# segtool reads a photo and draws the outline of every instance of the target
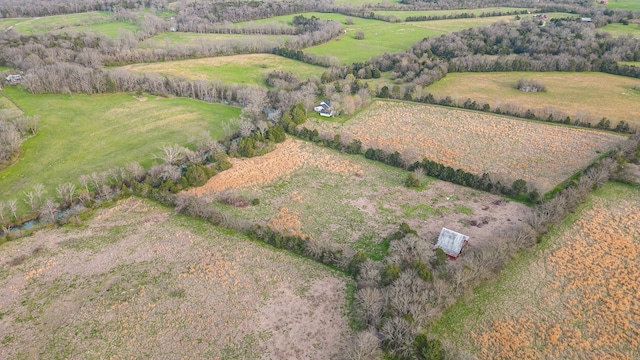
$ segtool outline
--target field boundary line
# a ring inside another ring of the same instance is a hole
[[[17,108],[21,110],[23,115],[26,113],[25,110],[12,99],[4,93],[5,92],[0,91],[0,95],[8,100],[17,107]]]

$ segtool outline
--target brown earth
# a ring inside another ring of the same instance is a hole
[[[292,358],[307,359],[337,358],[350,329],[344,316],[346,277],[319,264],[253,243],[241,236],[225,234],[214,227],[192,219],[172,215],[169,211],[144,200],[129,198],[99,213],[83,227],[40,230],[32,236],[4,244],[0,250],[0,359],[25,358],[109,358],[113,359],[152,358],[174,359],[193,358],[228,359]]]

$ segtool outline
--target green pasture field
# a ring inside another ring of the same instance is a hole
[[[30,21],[34,18],[2,18],[4,19],[0,19],[0,29],[7,30],[7,29],[16,25],[25,22]]]
[[[640,25],[632,23],[628,25],[624,25],[620,23],[616,23],[612,24],[609,24],[597,29],[600,30],[606,31],[610,33],[615,37],[617,37],[629,34],[636,38],[640,38]]]
[[[298,14],[307,17],[315,16],[319,18],[343,22],[342,23],[346,33],[327,43],[306,49],[305,52],[326,56],[336,57],[343,64],[347,64],[364,61],[372,57],[388,52],[403,51],[424,38],[442,35],[447,33],[475,27],[487,26],[500,21],[516,21],[514,16],[507,16],[483,18],[457,19],[418,22],[392,23],[377,20],[352,17],[354,25],[346,25],[345,20],[348,16],[332,13],[311,13]],[[289,23],[295,15],[287,15],[255,21],[262,23],[272,22]],[[575,15],[563,13],[552,13],[550,17],[562,17]],[[356,40],[354,35],[358,32],[363,32],[365,37],[363,40]]]
[[[38,134],[23,143],[22,148],[24,153],[18,162],[0,172],[0,200],[17,198],[22,205],[23,191],[29,191],[35,184],[44,183],[49,195],[54,197],[56,185],[66,182],[77,182],[79,176],[97,171],[102,171],[136,161],[147,167],[154,163],[153,156],[159,153],[161,146],[176,144],[187,145],[204,131],[209,132],[212,138],[217,138],[224,133],[221,124],[225,120],[239,116],[240,109],[223,105],[206,103],[184,98],[163,98],[146,96],[146,101],[139,101],[130,94],[76,95],[33,95],[13,87],[6,87],[3,92],[24,109],[27,115],[39,115]]]
[[[606,6],[607,8],[618,9],[636,11],[640,11],[640,2],[636,0],[611,0]]]
[[[219,80],[226,83],[265,85],[265,81],[267,74],[275,70],[288,71],[301,78],[308,78],[313,75],[322,76],[324,68],[270,54],[249,54],[245,55],[226,56],[220,57],[146,64],[127,65],[123,68],[139,72],[158,72],[164,75],[181,76],[192,79]]]
[[[637,187],[616,183],[608,183],[590,195],[586,202],[548,233],[536,247],[522,252],[502,270],[497,279],[487,281],[448,309],[441,318],[430,327],[430,332],[459,352],[452,358],[495,359],[520,355],[524,358],[563,358],[586,357],[598,353],[635,360],[640,354],[638,337],[625,335],[626,325],[637,320],[637,284],[631,279],[638,274],[634,264],[638,258],[638,205],[640,194]],[[616,289],[611,294],[607,289]]]
[[[239,40],[252,39],[256,41],[256,42],[286,40],[287,36],[253,35],[227,34],[203,34],[195,33],[173,32],[165,32],[146,39],[138,44],[138,48],[158,48],[167,49],[182,45],[194,45],[207,44],[219,42],[223,42],[229,40]]]
[[[515,17],[511,16],[486,18],[460,19],[403,23],[392,23],[376,20],[351,17],[355,23],[351,25],[343,24],[348,16],[340,14],[314,13],[302,13],[306,17],[315,16],[319,18],[338,21],[342,22],[346,33],[334,40],[324,44],[306,49],[305,52],[328,56],[334,56],[343,64],[349,64],[355,62],[364,61],[372,57],[388,52],[404,51],[417,42],[427,37],[438,36],[450,32],[480,26],[484,26],[501,20],[508,21]],[[255,21],[259,22],[273,22],[290,23],[294,15],[288,15]],[[354,37],[357,32],[364,32],[365,40],[356,40]]]
[[[477,16],[483,13],[500,12],[511,12],[516,11],[527,10],[526,8],[504,7],[488,7],[490,8],[472,9],[441,10],[421,11],[371,11],[378,15],[391,15],[403,20],[407,17],[412,16],[446,16],[450,15],[467,13],[468,14],[473,14]]]
[[[134,32],[138,30],[139,26],[126,22],[118,22],[112,21],[108,12],[90,12],[88,13],[69,14],[35,18],[15,19],[8,19],[0,21],[0,25],[6,28],[12,26],[12,29],[24,34],[30,35],[51,32],[66,32],[70,33],[87,32],[95,32],[112,37],[116,37],[122,29]]]
[[[618,62],[618,64],[623,65],[633,66],[640,67],[640,62]]]
[[[370,5],[375,5],[383,3],[395,3],[400,4],[400,0],[336,0],[335,3],[341,5],[359,6],[372,4]]]
[[[601,73],[569,73],[557,72],[541,73],[519,72],[495,72],[493,73],[451,73],[441,80],[425,88],[437,98],[449,96],[461,103],[469,98],[481,104],[488,103],[493,109],[503,104],[516,104],[533,110],[552,107],[562,111],[573,118],[577,114],[591,118],[594,125],[603,117],[611,118],[613,127],[620,120],[624,120],[635,126],[640,126],[640,91],[633,90],[634,86],[640,87],[640,80],[631,78]],[[515,86],[519,78],[534,79],[546,85],[548,91],[537,93],[527,93],[517,90]]]

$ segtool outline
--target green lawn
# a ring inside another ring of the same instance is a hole
[[[4,19],[0,19],[0,29],[6,30],[8,28],[24,22],[30,21],[33,19],[31,18],[2,18]]]
[[[622,36],[627,34],[631,34],[636,38],[640,38],[640,27],[638,24],[634,24],[624,25],[620,23],[616,23],[612,24],[609,24],[603,27],[599,28],[599,30],[603,30],[609,32],[615,37]]]
[[[117,22],[111,21],[111,17],[108,12],[90,12],[86,13],[59,15],[35,18],[13,19],[7,19],[0,21],[0,26],[6,28],[12,25],[14,30],[27,35],[47,33],[48,32],[95,32],[112,37],[116,37],[122,30],[129,30],[134,32],[138,30],[139,26],[126,22]]]
[[[640,1],[636,0],[610,0],[608,5],[606,5],[607,8],[618,9],[636,11],[640,11]]]
[[[239,116],[240,109],[219,104],[215,105],[184,98],[163,98],[148,96],[146,101],[138,101],[130,94],[78,95],[33,95],[13,87],[6,87],[4,93],[25,109],[26,115],[40,115],[39,130],[36,136],[29,139],[22,146],[24,153],[17,163],[0,172],[0,200],[22,197],[24,191],[39,183],[43,183],[51,196],[55,195],[55,188],[58,184],[70,181],[76,183],[79,176],[96,171],[102,171],[137,160],[146,168],[154,162],[153,157],[163,145],[177,144],[188,145],[192,138],[207,130],[214,139],[223,134],[221,123],[227,119]]]
[[[335,0],[334,2],[337,4],[341,5],[358,6],[367,5],[369,4],[374,5],[384,3],[395,3],[399,4],[401,0]]]
[[[199,45],[205,43],[210,43],[223,42],[229,40],[243,40],[252,39],[257,42],[270,41],[286,40],[286,36],[251,35],[225,34],[203,34],[195,33],[173,32],[165,32],[144,40],[137,46],[140,48],[159,48],[166,49],[177,46],[184,45]]]
[[[622,65],[626,65],[640,67],[640,62],[618,62],[618,64]]]
[[[621,118],[635,126],[640,126],[640,92],[633,90],[633,86],[640,86],[640,80],[631,78],[600,73],[574,73],[560,72],[538,73],[516,72],[496,72],[494,73],[451,73],[441,80],[429,86],[425,89],[437,97],[449,96],[463,103],[468,97],[480,103],[488,103],[493,108],[502,104],[518,104],[533,109],[541,109],[550,106],[565,112],[573,118],[575,114],[580,113],[590,115],[598,120],[603,117],[611,119],[614,127]],[[517,90],[515,86],[519,78],[525,78],[539,81],[546,85],[548,92],[540,93],[527,93]]]
[[[321,76],[325,69],[320,67],[270,54],[250,54],[246,55],[225,56],[220,57],[146,64],[136,64],[123,67],[138,72],[157,72],[166,75],[181,76],[193,79],[219,80],[226,83],[264,85],[267,74],[275,70],[288,71],[301,78],[308,78],[313,75]]]

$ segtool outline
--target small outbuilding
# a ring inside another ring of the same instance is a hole
[[[331,108],[331,104],[330,100],[325,100],[320,103],[320,104],[315,107],[314,106],[314,111],[318,112],[321,116],[328,117],[333,117],[334,115],[334,111],[332,107]]]
[[[443,250],[447,256],[453,259],[457,258],[464,247],[468,243],[469,236],[464,235],[448,229],[443,227],[439,236],[436,244],[433,249],[439,248]]]
[[[12,85],[17,84],[19,84],[22,80],[22,76],[19,74],[15,74],[11,75],[8,75],[6,78],[7,83]]]

